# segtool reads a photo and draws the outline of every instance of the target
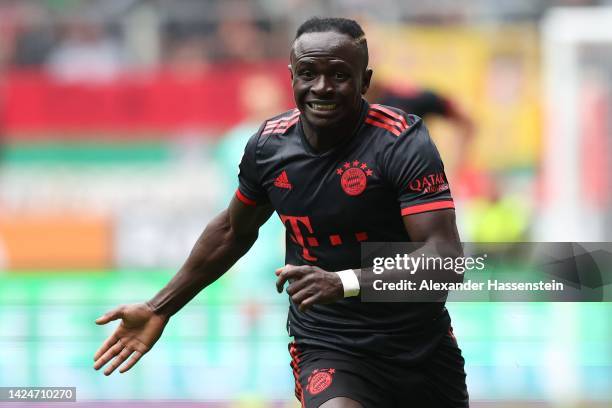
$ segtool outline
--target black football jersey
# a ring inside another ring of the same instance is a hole
[[[358,128],[335,148],[321,153],[315,152],[305,138],[298,109],[286,112],[265,122],[247,144],[240,168],[237,196],[246,205],[271,204],[286,227],[286,263],[294,265],[316,265],[330,272],[361,267],[360,242],[406,242],[411,240],[404,227],[402,217],[422,212],[454,208],[453,202],[440,156],[421,118],[387,106],[368,104],[364,99]],[[297,342],[317,347],[333,348],[357,354],[370,353],[411,362],[426,354],[448,330],[450,320],[443,303],[366,303],[353,296],[328,305],[316,305],[302,313],[291,302],[288,319],[288,330]]]

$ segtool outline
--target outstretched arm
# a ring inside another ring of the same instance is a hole
[[[127,360],[119,371],[124,372],[130,369],[144,354],[150,350],[161,335],[170,317],[177,312],[202,290],[221,276],[242,256],[248,251],[257,238],[259,228],[269,218],[273,211],[270,206],[247,206],[234,197],[229,206],[209,223],[195,245],[186,261],[171,281],[150,300],[145,303],[121,306],[107,313],[95,321],[99,324],[104,324],[121,318],[121,323],[114,332],[102,345],[94,355],[94,368],[97,370],[112,360],[111,364],[105,369],[104,374],[109,375],[118,367]]]
[[[234,197],[229,207],[213,219],[208,225],[196,243],[184,265],[167,285],[147,303],[155,313],[171,316],[177,312],[203,289],[221,276],[240,258],[249,250],[257,238],[259,227],[268,220],[273,211],[270,206],[247,206]]]

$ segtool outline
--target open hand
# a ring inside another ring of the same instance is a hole
[[[128,360],[118,371],[122,373],[130,369],[145,353],[149,351],[161,335],[168,321],[168,317],[154,313],[150,306],[145,303],[121,306],[108,312],[96,320],[96,324],[102,325],[114,320],[121,319],[120,323],[114,332],[102,345],[94,355],[94,369],[98,370],[112,359],[112,363],[105,369],[104,374],[109,375],[126,360]]]

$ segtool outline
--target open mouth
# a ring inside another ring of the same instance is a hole
[[[335,110],[337,106],[335,103],[308,102],[307,105],[309,108],[315,111],[325,112],[329,112]]]

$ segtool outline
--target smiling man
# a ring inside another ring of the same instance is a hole
[[[365,241],[412,242],[459,244],[453,204],[440,157],[420,118],[387,106],[371,105],[363,99],[371,80],[366,39],[360,26],[352,20],[312,18],[300,26],[291,50],[289,69],[297,108],[265,121],[248,143],[240,166],[239,187],[229,207],[208,224],[179,273],[149,302],[116,308],[97,320],[98,325],[121,318],[121,324],[94,355],[96,370],[110,362],[104,373],[108,375],[122,364],[121,373],[132,367],[157,341],[170,317],[231,267],[254,244],[260,226],[276,211],[286,229],[286,265],[276,270],[278,292],[285,288],[291,299],[288,321],[289,334],[295,339],[289,346],[296,386],[294,392],[304,407],[468,407],[464,362],[450,327],[450,318],[443,303],[366,303],[360,301],[360,244]],[[417,188],[423,179],[439,180],[437,187]]]

